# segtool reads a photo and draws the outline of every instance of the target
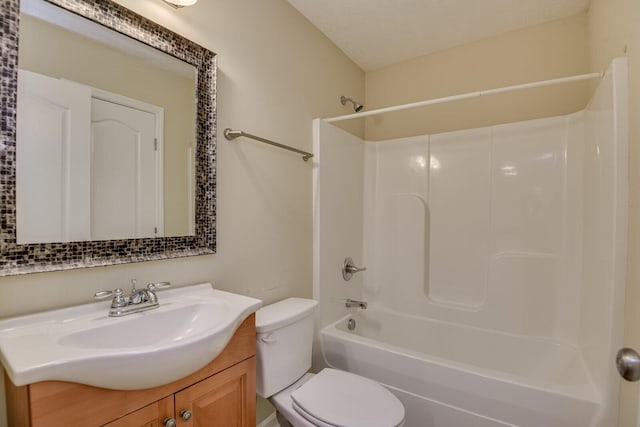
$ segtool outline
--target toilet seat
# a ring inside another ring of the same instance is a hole
[[[319,427],[337,427],[341,426],[356,427],[398,427],[404,424],[405,411],[402,404],[393,394],[379,384],[366,378],[347,372],[326,368],[305,383],[291,394],[293,409],[310,422]]]

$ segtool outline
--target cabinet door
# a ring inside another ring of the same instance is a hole
[[[255,408],[255,357],[252,357],[194,385],[180,392],[175,395],[176,418],[179,426],[202,427],[252,427],[256,425]],[[187,412],[191,412],[191,417],[181,415]]]
[[[164,420],[174,418],[174,400],[173,395],[138,410],[123,417],[104,425],[103,427],[164,427]]]

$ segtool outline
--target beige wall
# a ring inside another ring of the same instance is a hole
[[[503,34],[499,36],[406,61],[366,74],[366,106],[368,110],[457,94],[590,72],[586,14],[576,16]],[[583,109],[590,96],[589,84],[583,82],[573,84],[501,94],[393,113],[366,119],[366,139],[377,140],[471,128],[571,113]]]
[[[248,140],[226,141],[219,130],[218,137],[218,198],[217,235],[218,251],[216,255],[97,268],[0,278],[0,318],[19,314],[92,301],[93,292],[127,286],[131,277],[136,277],[139,283],[168,280],[178,286],[211,280],[217,288],[254,296],[269,303],[288,296],[310,297],[312,292],[312,164],[291,153]],[[218,53],[218,129],[237,128],[306,150],[312,148],[312,118],[344,114],[347,109],[338,103],[341,94],[364,99],[364,73],[284,0],[202,0],[192,7],[175,10],[158,0],[118,0],[124,5]],[[350,130],[363,135],[359,124],[350,124]],[[0,427],[4,417],[0,405]]]
[[[640,114],[640,2],[633,0],[592,0],[588,16],[588,29],[592,69],[603,69],[613,57],[625,56],[629,57],[630,101],[629,180],[630,200],[627,273],[628,273],[625,305],[625,345],[640,350],[640,311],[637,306],[640,299],[640,212],[637,207],[640,200],[640,122],[638,118]],[[630,383],[622,381],[622,388],[619,427],[635,427],[638,408],[638,383]]]
[[[132,98],[164,108],[164,216],[165,236],[189,235],[187,163],[187,148],[193,145],[195,134],[195,74],[189,78],[170,71],[161,69],[146,60],[125,54],[121,51],[87,38],[80,37],[75,33],[27,15],[21,15],[19,63],[20,68],[53,77],[66,79]]]

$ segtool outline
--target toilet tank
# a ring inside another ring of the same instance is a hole
[[[289,298],[261,308],[256,312],[256,351],[257,367],[256,390],[261,397],[267,398],[280,391],[297,381],[310,369],[312,353],[314,313],[318,303],[314,300],[298,298]]]

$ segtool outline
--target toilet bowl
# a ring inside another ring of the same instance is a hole
[[[316,374],[306,373],[311,366],[311,348],[313,340],[313,315],[318,301],[298,298],[290,298],[261,308],[256,314],[257,392],[261,397],[269,399],[276,409],[281,426],[292,425],[296,427],[335,427],[339,426],[356,427],[399,427],[404,425],[405,411],[401,402],[388,390],[376,382],[348,372],[327,368]]]

